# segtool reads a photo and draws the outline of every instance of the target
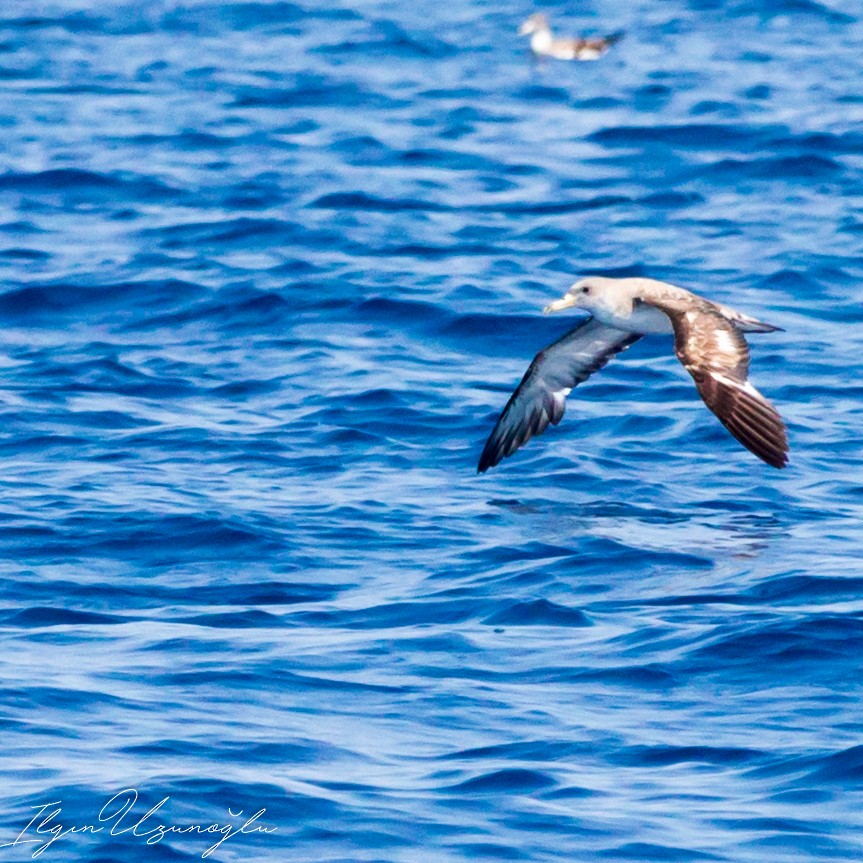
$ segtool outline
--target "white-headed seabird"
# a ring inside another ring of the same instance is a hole
[[[582,38],[563,37],[557,38],[553,36],[547,16],[542,13],[535,13],[523,22],[519,30],[519,35],[531,35],[530,48],[536,56],[545,56],[563,60],[595,60],[602,56],[609,48],[623,37],[624,33],[620,31],[604,37]]]
[[[515,452],[531,438],[562,419],[566,398],[572,389],[604,366],[611,358],[647,334],[674,334],[674,353],[693,378],[703,401],[738,442],[768,464],[781,469],[787,462],[788,445],[785,427],[776,409],[748,382],[749,352],[743,333],[765,333],[781,329],[664,282],[647,278],[613,278],[594,276],[575,281],[564,297],[545,307],[545,313],[576,307],[590,311],[593,315],[537,354],[499,418],[481,454],[477,472],[484,472]]]

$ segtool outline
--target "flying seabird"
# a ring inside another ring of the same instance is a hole
[[[604,366],[611,358],[647,334],[674,334],[674,353],[692,377],[704,403],[739,442],[766,463],[780,469],[786,465],[788,448],[785,426],[777,410],[748,382],[749,350],[742,333],[766,333],[781,329],[667,283],[649,278],[613,278],[594,276],[575,281],[564,297],[546,306],[544,313],[575,307],[586,309],[593,314],[537,354],[501,414],[481,454],[477,470],[482,474],[563,417],[566,397],[572,389]]]
[[[546,56],[563,60],[595,60],[602,56],[609,48],[623,37],[623,30],[604,37],[582,38],[554,38],[547,16],[542,13],[535,13],[523,22],[519,30],[519,35],[531,35],[530,48],[536,56]]]

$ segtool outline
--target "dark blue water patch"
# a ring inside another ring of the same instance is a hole
[[[419,327],[424,330],[433,329],[441,329],[444,324],[453,319],[453,313],[446,308],[433,303],[384,297],[372,297],[349,309],[348,319],[358,318],[375,324],[391,326],[395,328],[412,327]]]
[[[729,766],[746,765],[763,761],[770,756],[766,753],[756,750],[728,747],[698,746],[636,746],[623,749],[611,755],[612,762],[632,767],[662,767],[687,763],[698,763]]]
[[[344,238],[336,232],[309,228],[300,224],[276,218],[260,218],[238,217],[223,220],[172,225],[160,228],[147,229],[142,233],[146,238],[155,240],[162,248],[173,250],[193,249],[197,251],[216,250],[222,252],[233,247],[240,247],[244,250],[308,245],[313,246],[343,246]]]
[[[19,438],[0,443],[0,451],[4,450],[20,454],[31,452],[39,452],[45,454],[71,449],[81,449],[87,446],[88,441],[85,437],[57,434],[37,434],[24,438]]]
[[[576,785],[567,785],[543,793],[543,798],[550,800],[582,800],[593,797],[600,797],[604,796],[604,792]]]
[[[572,329],[572,324],[534,315],[508,315],[497,313],[474,313],[442,317],[436,327],[429,329],[449,343],[491,357],[512,357],[515,350],[523,352],[526,368],[534,354]],[[493,392],[509,393],[519,381],[516,377],[511,383],[497,384],[486,381],[475,381],[475,385]],[[517,334],[518,345],[514,347],[514,334]]]
[[[440,790],[448,793],[485,794],[521,794],[534,793],[540,790],[548,788],[555,784],[555,780],[547,774],[543,772],[521,768],[510,768],[490,772]]]
[[[364,408],[400,408],[408,405],[408,396],[412,401],[413,395],[411,394],[399,393],[389,389],[378,388],[357,394],[352,397],[352,402],[355,407]]]
[[[802,836],[779,834],[764,837],[744,843],[762,859],[767,855],[771,859],[785,858],[794,855],[806,854],[808,859],[839,861],[845,860],[853,862],[859,859],[860,853],[859,843],[855,841],[845,841],[829,837],[811,834]]]
[[[90,95],[105,96],[121,96],[132,97],[141,95],[142,91],[136,87],[77,83],[79,84],[39,87],[37,91],[41,94],[68,96]]]
[[[132,618],[54,607],[32,607],[18,611],[0,615],[0,625],[25,628],[32,627],[69,626],[96,626],[123,623],[129,622]]]
[[[505,124],[515,120],[514,116],[476,106],[463,105],[447,111],[443,119],[446,125],[437,133],[436,137],[443,141],[468,139],[477,133],[479,128],[485,123]]]
[[[281,0],[271,3],[265,3],[258,0],[247,0],[247,2],[203,3],[173,8],[161,16],[160,23],[165,29],[185,31],[192,27],[214,32],[220,30],[244,32],[258,30],[281,32],[294,32],[294,28],[284,26],[311,19],[327,22],[338,21],[360,21],[363,17],[355,10],[334,6],[302,5]]]
[[[783,818],[752,817],[748,818],[728,818],[714,819],[714,823],[725,829],[738,830],[747,833],[755,832],[768,833],[815,834],[826,834],[830,832],[829,823],[823,822],[819,823],[807,822],[799,819]]]
[[[500,254],[504,251],[503,247],[495,247],[484,244],[474,244],[464,243],[442,246],[433,246],[415,243],[382,248],[375,250],[375,254],[386,257],[393,257],[402,256],[418,258],[423,260],[448,259],[457,256],[479,256],[486,257],[492,254]]]
[[[18,709],[32,708],[58,710],[70,709],[81,713],[107,707],[126,707],[129,703],[125,699],[107,692],[77,689],[73,686],[51,686],[32,684],[25,687],[0,689],[0,698],[7,707]],[[71,736],[81,736],[73,726],[69,730]]]
[[[566,562],[576,569],[614,560],[614,567],[634,572],[672,567],[678,570],[708,570],[713,568],[714,562],[710,558],[676,550],[659,550],[628,545],[609,539],[589,538],[581,544],[577,555],[571,555]]]
[[[30,80],[39,77],[38,69],[32,68],[8,68],[0,67],[0,81],[9,81]],[[6,126],[12,123],[5,118],[0,118],[0,125]]]
[[[516,91],[513,95],[518,99],[531,102],[566,103],[570,100],[571,94],[568,89],[561,87],[554,87],[546,85],[531,84]]]
[[[766,143],[771,150],[780,151],[790,150],[797,154],[822,155],[828,154],[837,155],[859,155],[863,150],[863,134],[856,131],[848,131],[840,133],[832,133],[825,131],[819,131],[792,135],[783,135],[769,139]]]
[[[12,579],[0,579],[0,595],[11,603],[36,603],[34,607],[14,614],[25,613],[25,620],[56,613],[59,621],[63,614],[100,614],[106,623],[121,622],[121,617],[104,613],[119,607],[141,609],[168,606],[197,606],[202,598],[197,584],[170,586],[147,582],[119,584],[115,581],[81,583],[58,580],[47,583],[36,580],[16,581]],[[335,585],[284,581],[260,582],[235,581],[221,585],[207,596],[207,605],[212,607],[297,605],[331,600],[343,589]],[[69,608],[57,609],[48,608],[47,604],[55,600],[62,595],[67,606],[73,604],[88,608],[88,612],[77,612]]]
[[[685,861],[724,860],[729,859],[724,856],[681,847],[677,847],[644,842],[629,842],[612,849],[608,849],[597,852],[597,856],[603,859],[629,860],[645,862],[646,861],[664,861],[685,863]]]
[[[45,235],[47,232],[41,229],[31,221],[27,220],[14,220],[0,225],[0,233],[21,236],[28,236]]]
[[[242,629],[273,628],[285,625],[282,617],[274,614],[256,609],[246,609],[248,610],[220,613],[202,614],[184,617],[173,618],[174,622],[196,626],[200,626],[221,629]]]
[[[628,126],[604,128],[587,137],[593,142],[609,147],[629,147],[659,144],[684,148],[707,149],[736,147],[742,149],[752,147],[754,142],[751,136],[736,125],[698,124],[684,125]]]
[[[451,208],[441,204],[402,197],[392,199],[380,198],[359,191],[327,193],[313,200],[308,206],[321,209],[346,210],[365,210],[385,212],[416,211],[426,211],[430,212],[451,210]]]
[[[815,600],[824,600],[839,601],[858,597],[863,594],[863,577],[852,575],[846,577],[814,576],[806,574],[776,575],[763,583],[755,585],[740,595],[741,599],[755,603],[774,603],[779,602],[806,603]]]
[[[378,446],[385,440],[385,436],[380,434],[375,434],[352,428],[337,428],[325,433],[323,440],[328,444],[339,447],[355,447]],[[364,455],[368,455],[367,451]]]
[[[107,357],[100,359],[56,364],[45,369],[44,374],[46,380],[52,383],[59,390],[70,392],[106,392],[157,399],[189,397],[197,393],[200,389],[194,381],[177,375],[169,376],[152,375],[121,362],[115,358]]]
[[[275,178],[260,177],[252,180],[247,180],[226,188],[221,197],[221,202],[226,210],[267,210],[284,204],[288,201],[288,196]],[[313,268],[308,263],[309,269]]]
[[[666,691],[676,686],[680,678],[674,671],[655,664],[633,665],[585,670],[558,670],[553,674],[557,679],[580,683],[584,685],[598,684],[635,689]]]
[[[693,192],[667,191],[652,193],[638,200],[638,203],[644,206],[663,209],[675,209],[682,208],[702,203],[704,199],[700,194]]]
[[[246,401],[255,396],[263,395],[279,391],[282,387],[282,382],[280,378],[271,380],[247,380],[229,383],[210,389],[209,393],[214,396],[221,397],[229,400]]]
[[[500,843],[476,841],[472,842],[460,842],[452,843],[452,849],[462,855],[463,859],[474,860],[486,859],[491,861],[500,860],[530,860],[530,854],[518,848]]]
[[[129,332],[141,332],[154,329],[168,328],[201,323],[216,325],[226,332],[240,332],[247,333],[251,330],[264,330],[282,333],[295,322],[298,307],[305,303],[301,300],[289,301],[278,293],[259,289],[241,284],[224,288],[216,294],[200,301],[178,304],[175,311],[170,310],[171,306],[164,310],[154,306],[151,312],[146,311],[130,321],[126,328]]]
[[[194,515],[166,515],[136,512],[131,511],[104,521],[98,513],[91,516],[77,514],[64,516],[50,533],[39,532],[37,540],[29,529],[23,535],[15,528],[0,530],[0,547],[24,560],[94,557],[104,557],[134,560],[143,566],[175,565],[187,558],[194,560],[217,560],[273,553],[285,547],[281,537],[270,530],[238,524],[218,516]],[[65,530],[59,530],[59,524],[65,525]]]
[[[820,788],[807,788],[803,789],[789,789],[780,791],[774,794],[770,795],[770,799],[780,804],[804,805],[811,804],[821,804],[828,803],[834,796],[831,791]]]
[[[253,692],[259,687],[262,674],[283,690],[295,692],[334,692],[350,697],[358,697],[364,694],[382,694],[390,697],[415,691],[414,687],[403,685],[390,685],[346,679],[341,676],[337,678],[323,675],[303,674],[277,667],[265,670],[253,669],[248,671],[234,670],[201,670],[166,672],[154,676],[154,684],[167,686],[196,687],[203,690],[225,687]]]
[[[435,148],[417,148],[404,151],[394,155],[394,160],[408,167],[425,168],[438,168],[456,171],[471,171],[496,173],[505,171],[505,165],[489,158],[486,154],[465,152]]]
[[[648,599],[632,600],[633,605],[656,606],[691,606],[716,604],[750,606],[767,605],[808,605],[815,601],[841,602],[858,597],[863,589],[863,579],[854,575],[840,576],[791,574],[773,576],[745,590],[737,592],[679,594]]]
[[[566,739],[540,740],[528,739],[515,742],[457,750],[445,756],[446,759],[461,760],[488,759],[494,761],[502,759],[517,761],[534,761],[551,762],[586,755],[594,745]]]
[[[455,208],[436,202],[419,200],[413,198],[398,198],[390,199],[380,198],[361,192],[331,192],[316,199],[308,206],[322,209],[341,210],[369,210],[381,212],[417,211],[426,212],[444,212]],[[486,213],[554,215],[601,209],[631,202],[631,198],[624,195],[597,195],[577,200],[524,204],[501,203],[497,204],[478,204],[458,209]]]
[[[754,159],[724,159],[707,166],[701,166],[687,175],[688,179],[700,179],[710,177],[727,183],[733,180],[754,179],[779,180],[785,182],[807,183],[813,180],[835,179],[836,175],[843,171],[842,165],[827,157],[811,154],[785,157],[762,157]]]
[[[446,625],[459,624],[477,618],[483,614],[486,605],[480,598],[474,599],[430,599],[411,602],[384,603],[367,608],[346,610],[301,610],[291,614],[292,622],[318,626],[335,625],[352,629],[387,629],[428,625]]]
[[[92,201],[100,203],[122,201],[180,203],[184,193],[150,177],[127,174],[107,174],[73,168],[63,168],[31,173],[9,172],[0,176],[0,194],[11,191],[24,192],[30,195],[57,195],[67,202],[70,206],[82,201]]]
[[[482,95],[482,91],[474,87],[466,86],[458,87],[437,87],[420,91],[417,95],[423,99],[438,100],[445,102],[458,104],[459,108],[475,111],[469,117],[474,120],[481,119],[479,112],[487,109],[479,109],[478,104]],[[483,115],[482,119],[488,119]]]
[[[651,524],[667,525],[683,523],[689,520],[690,514],[653,505],[638,504],[622,500],[604,500],[587,503],[578,509],[579,516],[586,518],[602,518],[611,517],[617,519],[636,519],[640,522]]]
[[[17,248],[9,248],[0,250],[0,259],[12,261],[39,262],[48,260],[52,257],[50,253],[40,250],[15,247]]]
[[[632,199],[628,196],[617,194],[600,194],[575,200],[538,203],[496,203],[475,205],[472,209],[479,212],[486,212],[506,214],[529,214],[542,216],[559,215],[610,208],[625,204],[631,203]],[[563,269],[568,272],[572,270],[570,262],[565,262]]]
[[[760,286],[767,290],[780,291],[789,295],[799,294],[810,297],[814,292],[820,293],[823,289],[818,279],[812,278],[811,274],[788,268],[784,268],[772,272],[762,277],[759,281]]]
[[[833,24],[849,24],[856,20],[852,15],[813,0],[779,0],[775,2],[768,0],[740,0],[731,4],[720,4],[727,13],[733,16],[747,16],[755,14],[766,19],[784,15],[797,16],[810,16],[821,19]],[[701,0],[701,4],[714,5],[710,0]]]
[[[581,110],[604,111],[611,111],[625,103],[622,99],[608,95],[596,96],[578,100],[573,103],[573,107]]]
[[[230,29],[239,31],[260,29],[269,30],[275,28],[277,33],[286,24],[292,24],[303,19],[309,14],[314,12],[296,4],[287,2],[264,3],[260,2],[243,2],[210,6],[209,11],[217,16],[217,20]],[[176,10],[186,14],[192,13],[201,16],[201,5],[190,9]],[[354,17],[345,10],[337,10],[343,13],[337,17],[349,20]]]
[[[358,166],[384,166],[392,163],[394,156],[392,149],[371,135],[352,135],[345,137],[339,137],[330,144],[330,149],[336,153],[340,153],[347,164]]]
[[[718,662],[725,671],[733,667],[749,666],[749,658],[756,654],[774,667],[795,667],[802,680],[804,674],[809,678],[830,674],[831,665],[838,663],[845,665],[856,662],[853,644],[863,635],[863,621],[851,615],[826,614],[822,615],[802,615],[797,619],[773,624],[762,622],[748,632],[721,635],[710,643],[693,651],[690,658],[693,668],[717,667]]]
[[[500,600],[495,603],[496,609],[483,620],[483,624],[501,626],[570,626],[581,627],[593,625],[591,619],[581,610],[560,605],[543,599],[524,601],[506,601]]]
[[[368,409],[361,412],[356,411],[349,400],[337,403],[304,417],[304,423],[321,423],[322,443],[333,444],[350,440],[357,444],[355,449],[334,455],[342,465],[367,462],[373,453],[366,448],[368,444],[379,444],[382,448],[378,454],[382,460],[392,459],[392,465],[398,470],[409,470],[414,467],[417,454],[412,448],[424,437],[440,426],[441,418],[430,415],[428,411],[408,406],[410,400],[405,396],[404,407],[395,412],[388,413],[384,422],[380,412]],[[462,453],[456,452],[454,457],[459,457]]]
[[[205,823],[212,823],[214,813],[220,816],[219,823],[225,824],[229,808],[235,812],[242,810],[249,816],[264,806],[267,811],[262,821],[290,832],[300,829],[310,821],[339,819],[348,817],[342,806],[326,796],[293,790],[275,783],[233,781],[220,777],[215,770],[211,777],[206,774],[163,777],[156,777],[152,787],[140,791],[138,805],[142,814],[151,805],[166,796],[170,797],[170,812],[178,822],[192,823],[204,813],[210,813],[210,819]],[[273,836],[259,835],[264,848],[268,839],[272,842]],[[243,840],[251,838],[256,834],[251,834]]]
[[[0,18],[0,28],[11,30],[42,30],[52,28],[58,28],[74,34],[89,33],[98,33],[103,32],[107,18],[100,16],[90,15],[83,12],[75,12],[54,17],[48,16],[29,16]]]
[[[313,53],[332,54],[340,56],[359,55],[363,58],[374,57],[382,57],[391,61],[395,55],[407,59],[425,60],[442,59],[458,52],[456,47],[429,33],[408,33],[394,22],[387,20],[379,20],[373,24],[374,37],[350,39],[334,44],[324,44],[311,49]]]
[[[803,781],[810,782],[833,782],[860,787],[863,782],[863,745],[857,745],[831,755],[818,759]]]
[[[264,108],[275,110],[343,106],[361,106],[363,110],[388,111],[409,105],[408,100],[392,98],[365,88],[355,81],[334,79],[330,76],[310,74],[299,74],[291,87],[276,87],[270,83],[258,86],[250,85],[239,86],[234,91],[234,97],[231,107],[235,109]]]
[[[673,89],[666,84],[656,83],[649,83],[641,86],[633,93],[633,107],[637,110],[651,113],[656,111],[667,103],[673,95]]]
[[[475,654],[480,650],[472,640],[459,632],[438,632],[420,635],[403,637],[399,640],[405,645],[406,650],[413,652],[415,650],[426,651],[430,654],[460,655]]]
[[[253,132],[237,135],[222,135],[212,132],[193,129],[185,129],[169,134],[161,134],[149,131],[129,136],[124,143],[154,150],[174,145],[185,151],[206,150],[222,151],[238,146],[260,146],[269,140],[260,133]],[[317,127],[302,126],[297,130],[302,133],[312,131]]]
[[[187,306],[208,293],[204,288],[194,283],[177,279],[164,279],[110,283],[99,285],[75,283],[61,283],[19,286],[0,294],[0,315],[29,323],[56,321],[58,315],[73,315],[77,317],[97,311],[107,312],[113,315],[128,313],[130,306],[144,310],[154,308],[167,309]],[[99,348],[95,342],[92,348]]]
[[[696,117],[701,117],[711,115],[717,118],[728,119],[738,118],[741,114],[740,108],[735,103],[722,100],[702,100],[693,105],[690,111],[691,116]]]
[[[574,552],[572,548],[562,545],[554,545],[539,541],[531,540],[520,546],[514,546],[496,545],[466,552],[464,557],[467,562],[480,563],[485,567],[506,564],[514,562],[559,562],[572,557]]]

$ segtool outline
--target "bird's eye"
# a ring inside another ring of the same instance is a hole
[[[583,286],[581,289],[581,293],[585,294],[589,294],[590,292],[590,287],[588,286]]]

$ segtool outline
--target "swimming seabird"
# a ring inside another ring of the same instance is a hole
[[[535,13],[523,22],[519,30],[519,35],[531,35],[530,48],[536,56],[546,56],[563,60],[595,60],[602,56],[609,48],[623,37],[624,33],[620,31],[604,37],[582,38],[554,38],[547,16],[542,13]]]
[[[675,354],[694,380],[702,400],[726,428],[746,448],[768,464],[780,469],[787,464],[788,443],[784,423],[775,408],[748,381],[749,349],[742,333],[766,333],[781,329],[667,283],[649,278],[613,278],[593,276],[576,281],[562,298],[546,306],[545,313],[578,306],[593,314],[537,354],[500,416],[481,454],[477,471],[483,473],[562,418],[567,394],[616,355],[647,334],[673,333]]]

